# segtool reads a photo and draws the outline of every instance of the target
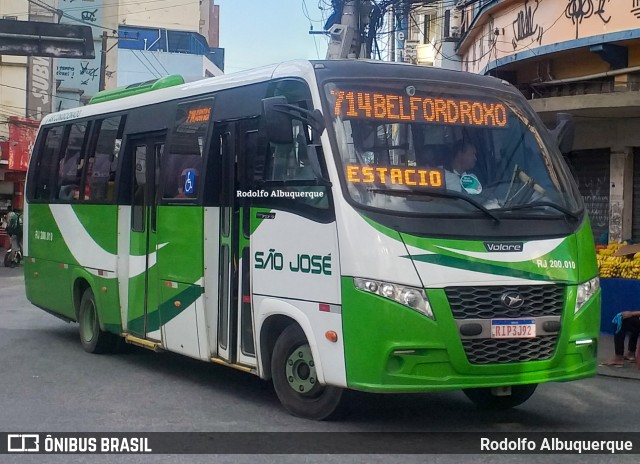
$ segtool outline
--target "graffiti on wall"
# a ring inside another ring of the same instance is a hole
[[[623,201],[611,201],[611,216],[609,226],[609,241],[621,242],[623,233],[622,227],[623,205]]]
[[[598,0],[599,4],[598,3],[598,8],[595,13],[599,16],[602,21],[606,24],[611,20],[611,15],[610,15],[605,19],[606,14],[605,9],[605,4],[610,2],[610,0]]]
[[[598,177],[587,176],[581,179],[577,179],[585,204],[587,210],[593,227],[598,229],[607,227],[609,222],[609,197],[607,193],[609,185],[607,180],[608,172],[606,176]]]
[[[48,114],[52,111],[52,91],[55,85],[55,79],[53,75],[53,60],[47,57],[29,56],[27,64],[27,103],[26,114],[27,118],[40,120],[44,116]],[[29,18],[32,21],[47,22],[52,23],[54,18],[51,12],[37,5],[29,3]]]
[[[593,0],[569,0],[564,12],[566,18],[571,19],[572,23],[575,27],[576,31],[576,39],[579,39],[579,28],[583,21],[597,15],[605,25],[611,20],[611,16],[605,11],[610,0],[596,0],[596,4]]]
[[[504,2],[482,2],[490,5],[479,10],[472,7],[477,2],[468,2],[462,14],[467,32],[470,25],[473,11],[478,12],[476,33],[467,35],[462,41],[459,47],[465,67],[474,72],[486,73],[488,64],[524,50],[536,54],[536,48],[579,39],[590,38],[637,29],[640,18],[640,0],[519,0],[512,2],[514,7],[504,8],[500,7]],[[484,42],[481,47],[473,47],[480,41]],[[493,23],[488,29],[487,23]]]
[[[92,60],[86,60],[60,59],[56,61],[55,77],[60,83],[60,88],[66,91],[76,89],[82,90],[85,97],[95,95],[99,89],[100,57],[98,53],[96,58]],[[104,7],[103,0],[65,0],[59,3],[59,7],[68,16],[60,18],[62,23],[77,24],[77,20],[71,18],[77,18],[92,26],[95,48],[100,51],[101,43],[99,39],[102,30],[97,26],[103,23],[103,13]]]
[[[539,24],[535,23],[535,15],[539,6],[540,0],[535,0],[535,9],[529,2],[529,0],[525,0],[524,5],[524,10],[519,11],[516,19],[512,24],[514,37],[512,43],[514,50],[517,48],[519,42],[530,37],[535,37],[535,40],[540,44],[545,30]]]

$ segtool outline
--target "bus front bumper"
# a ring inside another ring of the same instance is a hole
[[[524,362],[481,364],[473,364],[468,361],[458,330],[450,310],[443,290],[428,290],[435,317],[435,321],[411,309],[381,297],[360,291],[353,287],[352,279],[343,278],[343,322],[347,384],[352,389],[375,392],[416,392],[502,386],[576,380],[596,375],[600,309],[600,294],[598,293],[575,314],[573,308],[575,304],[575,287],[568,287],[561,325],[553,353],[548,359]]]

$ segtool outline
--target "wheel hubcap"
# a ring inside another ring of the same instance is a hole
[[[307,344],[295,349],[287,359],[286,364],[286,374],[288,383],[291,388],[298,393],[303,394],[309,394],[318,385],[315,366],[309,345]]]
[[[88,342],[92,340],[94,335],[95,313],[93,308],[91,305],[87,305],[82,314],[82,335],[84,340]]]

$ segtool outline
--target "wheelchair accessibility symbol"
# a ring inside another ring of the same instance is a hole
[[[192,169],[188,169],[190,170],[186,170],[185,176],[184,187],[184,193],[190,195],[194,193],[196,185],[195,186],[196,171]]]

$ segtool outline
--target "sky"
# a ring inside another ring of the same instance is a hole
[[[225,73],[231,73],[293,59],[324,59],[326,54],[327,40],[324,35],[309,35],[310,25],[317,31],[322,31],[324,23],[322,11],[318,8],[318,4],[330,4],[329,0],[215,0],[215,4],[220,5],[220,47],[225,48]],[[306,5],[311,22],[305,15],[304,5]],[[325,17],[329,14],[328,10],[324,12]]]

